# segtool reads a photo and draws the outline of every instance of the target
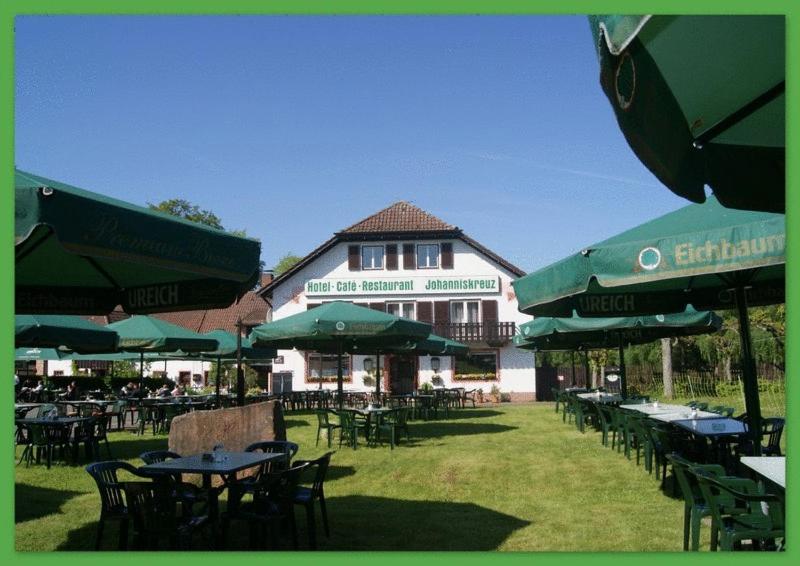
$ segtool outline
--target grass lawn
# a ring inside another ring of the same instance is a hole
[[[597,432],[580,433],[554,412],[552,403],[490,405],[451,412],[449,420],[411,422],[411,438],[392,451],[386,446],[353,450],[344,446],[334,454],[326,488],[332,537],[319,539],[320,550],[494,550],[517,551],[680,551],[682,543],[683,502],[662,493],[655,478],[617,452],[602,446]],[[95,484],[81,466],[57,464],[49,470],[42,465],[16,467],[16,550],[91,550],[100,506]],[[324,441],[315,448],[316,420],[313,414],[291,413],[287,415],[287,437],[301,446],[297,458],[312,459],[328,450]],[[167,446],[166,436],[138,436],[126,431],[111,434],[113,455],[139,466],[138,453]],[[301,546],[305,543],[304,511],[297,509]],[[116,548],[113,529],[106,534],[107,549]],[[708,528],[703,529],[703,542],[708,539]]]

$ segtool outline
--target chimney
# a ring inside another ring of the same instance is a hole
[[[262,271],[260,278],[260,284],[259,282],[260,287],[264,287],[270,283],[271,283],[274,278],[274,275],[272,271]]]

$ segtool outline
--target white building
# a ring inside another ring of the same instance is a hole
[[[304,311],[326,301],[343,300],[405,317],[432,323],[436,334],[467,343],[471,353],[465,360],[444,356],[381,355],[382,389],[396,393],[410,392],[425,382],[451,387],[481,388],[487,395],[493,385],[517,399],[533,399],[535,394],[534,354],[513,347],[511,341],[517,326],[531,318],[519,312],[511,282],[525,273],[464,234],[461,230],[406,202],[398,202],[337,233],[294,266],[257,292],[272,305],[272,321]],[[271,389],[275,391],[314,389],[320,387],[335,389],[336,357],[285,349],[274,362]],[[374,355],[346,355],[345,388],[352,390],[374,389],[374,383],[365,368],[375,363]]]

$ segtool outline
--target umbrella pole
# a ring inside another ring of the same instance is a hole
[[[624,357],[624,340],[623,336],[622,331],[619,331],[619,347],[620,369],[621,390],[621,394],[623,399],[627,399],[628,396],[627,391],[627,381],[625,364]]]
[[[221,408],[220,398],[220,394],[221,360],[221,356],[217,356],[217,361],[218,367],[217,365],[216,380],[216,404],[217,408]]]
[[[381,383],[380,357],[380,350],[376,350],[376,402],[380,403]]]
[[[144,390],[143,383],[143,369],[144,351],[140,351],[140,363],[139,390],[140,396],[142,395]]]
[[[735,290],[736,301],[740,331],[740,338],[742,357],[743,384],[745,401],[745,408],[748,419],[748,424],[753,440],[753,456],[761,456],[761,427],[762,419],[756,371],[752,349],[747,301],[744,287],[738,286]]]
[[[574,387],[576,386],[575,364],[575,352],[573,349],[571,352],[571,368],[572,372],[571,377],[571,386]]]
[[[342,344],[339,340],[337,351],[337,381],[338,403],[338,408],[341,410],[343,407],[343,379],[342,356]]]
[[[241,407],[245,405],[244,386],[244,376],[242,368],[241,336],[242,324],[241,318],[238,318],[236,323],[237,333],[237,379],[236,383],[237,391],[237,405]]]

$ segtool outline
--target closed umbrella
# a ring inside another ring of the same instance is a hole
[[[699,204],[705,200],[704,185],[709,185],[720,202],[727,207],[774,212],[785,212],[785,17],[778,15],[716,16],[636,16],[603,15],[589,17],[599,59],[601,85],[611,104],[622,132],[639,159],[673,192]]]
[[[749,332],[748,305],[767,305],[785,302],[785,215],[723,208],[712,196],[705,203],[690,205],[624,232],[517,280],[512,283],[522,312],[538,316],[570,317],[574,312],[581,317],[627,316],[683,312],[688,305],[698,310],[737,308],[742,349],[743,377],[746,409],[755,435],[759,433],[761,417],[757,382]]]
[[[217,340],[195,333],[184,328],[153,317],[138,315],[110,324],[106,327],[113,330],[119,335],[119,349],[128,352],[136,352],[140,354],[140,390],[143,391],[143,366],[145,353],[152,352],[173,352],[180,350],[187,352],[197,352],[216,349],[218,345]]]
[[[342,353],[346,351],[368,351],[361,347],[376,349],[380,346],[390,346],[404,343],[408,341],[427,337],[431,331],[431,324],[406,319],[341,301],[333,301],[271,323],[266,323],[254,328],[250,336],[254,346],[281,349],[293,348],[323,352],[335,352],[337,356],[337,386],[340,409],[343,403]]]
[[[538,317],[519,326],[519,334],[514,336],[514,346],[535,351],[570,351],[619,347],[620,365],[621,391],[623,398],[627,398],[627,383],[624,359],[624,345],[642,344],[666,337],[698,335],[715,332],[721,328],[722,319],[713,312],[697,312],[692,308],[683,313],[649,316],[598,318],[582,318],[575,316],[567,318]]]
[[[234,236],[223,231],[17,170],[15,176],[15,296],[17,313],[82,314],[106,314],[119,304],[128,314],[226,307],[253,287],[260,272],[260,245],[257,241]]]
[[[15,347],[22,347],[60,348],[82,353],[101,352],[111,352],[116,351],[118,337],[116,332],[77,316],[61,315],[19,315],[15,316]]]

